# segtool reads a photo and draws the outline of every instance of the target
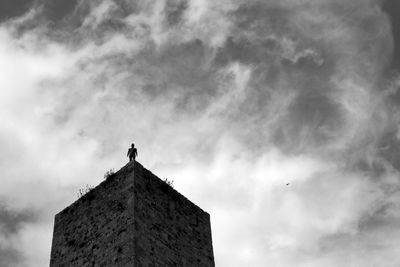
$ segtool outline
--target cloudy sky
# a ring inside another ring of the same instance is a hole
[[[158,176],[174,180],[175,188],[210,213],[216,265],[223,267],[248,266],[306,267],[377,266],[400,266],[400,16],[400,1],[394,0],[153,0],[0,0],[0,266],[34,267],[47,266],[49,262],[54,215],[76,199],[79,188],[100,183],[106,170],[120,168],[127,162],[126,151],[132,141],[138,146],[139,161]]]

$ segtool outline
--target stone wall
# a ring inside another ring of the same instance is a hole
[[[211,231],[209,214],[205,212],[147,170],[142,168],[135,169],[135,192],[137,189],[137,195],[134,213],[136,218],[135,225],[135,237],[136,266],[214,266],[213,252],[211,240]]]
[[[71,205],[55,216],[55,223],[50,266],[186,266],[214,266],[210,221],[209,215],[176,191],[137,162],[128,164],[119,171]]]

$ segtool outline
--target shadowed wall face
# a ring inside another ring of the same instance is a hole
[[[209,215],[136,162],[135,167],[130,163],[66,209],[56,215],[54,231],[50,266],[187,266],[214,266],[214,261],[211,237],[210,219]]]
[[[211,235],[210,219],[209,215],[147,170],[142,168],[135,168],[135,203],[134,207],[135,221],[135,266],[214,266],[214,262]]]

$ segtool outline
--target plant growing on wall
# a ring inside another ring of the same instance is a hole
[[[77,192],[78,199],[79,199],[91,191],[94,187],[87,184],[85,188],[80,188],[78,194]]]
[[[174,181],[172,180],[167,179],[169,178],[164,178],[164,180],[163,181],[171,187],[175,187],[173,185]]]
[[[104,175],[104,179],[107,179],[113,176],[115,173],[114,169],[109,169],[111,170],[106,171]]]

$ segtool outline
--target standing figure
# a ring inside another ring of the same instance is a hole
[[[134,161],[138,153],[137,154],[137,149],[135,147],[133,143],[129,149],[128,148],[127,156],[129,157],[129,161],[133,161],[132,160]]]

